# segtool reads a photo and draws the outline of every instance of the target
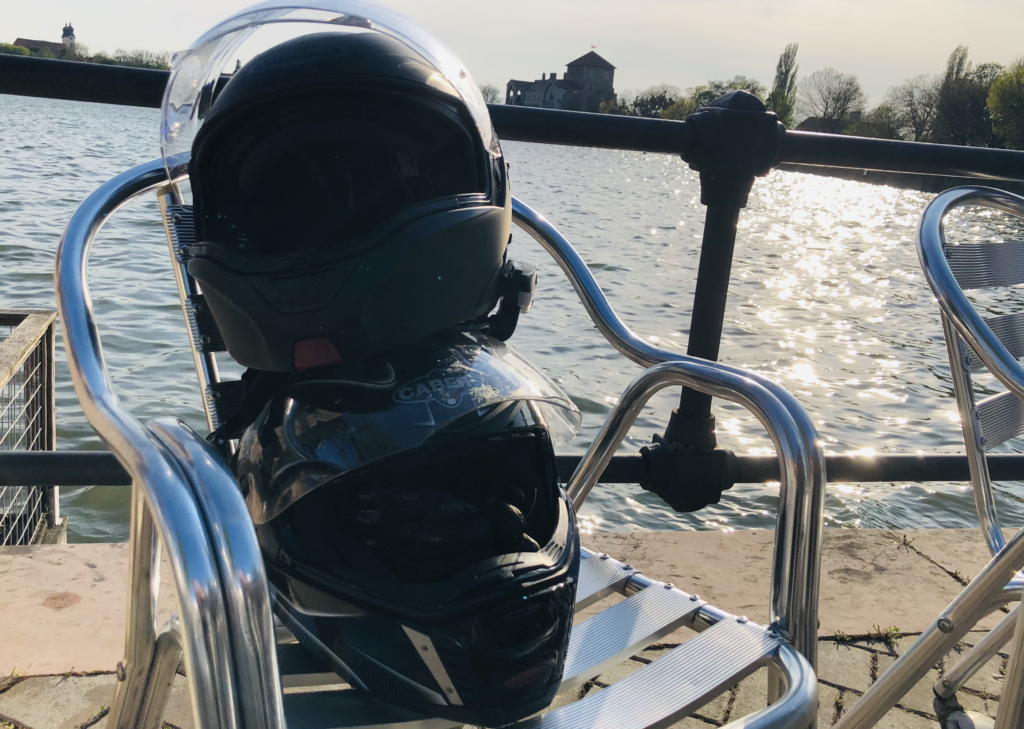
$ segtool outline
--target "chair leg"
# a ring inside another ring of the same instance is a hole
[[[1010,658],[999,703],[999,709],[995,724],[995,729],[1018,729],[1024,720],[1024,616],[1024,611],[1019,611],[1016,627],[1010,649]]]
[[[980,642],[972,649],[934,685],[933,691],[940,698],[950,698],[988,661],[996,655],[1012,637],[1020,611],[1019,603],[995,628],[988,632]]]
[[[138,727],[156,646],[155,624],[159,583],[159,569],[160,551],[154,523],[140,488],[133,486],[129,542],[129,597],[127,609],[125,661],[118,664],[118,683],[108,725],[113,729],[134,729]]]
[[[163,718],[176,674],[182,659],[181,635],[177,615],[174,614],[156,640],[155,649],[141,710],[139,729],[160,729],[163,725]]]

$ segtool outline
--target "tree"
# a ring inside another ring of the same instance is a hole
[[[785,48],[778,60],[772,89],[766,100],[767,110],[774,111],[785,126],[789,127],[793,126],[797,97],[797,74],[799,67],[796,63],[796,58],[798,47],[798,43],[790,43]]]
[[[76,41],[67,46],[60,54],[60,58],[71,61],[89,62],[91,59],[89,52],[88,46],[82,43]]]
[[[920,75],[890,89],[886,98],[886,103],[890,104],[902,118],[905,125],[904,136],[916,142],[926,141],[930,138],[935,118],[940,82],[938,78],[927,75]]]
[[[41,58],[52,59],[56,58],[56,56],[52,50],[47,46],[34,46],[29,48],[30,54],[35,57]]]
[[[987,101],[994,132],[999,143],[1007,148],[1024,150],[1024,56],[1017,60],[992,84]]]
[[[738,75],[728,80],[712,80],[705,84],[687,89],[687,93],[661,112],[662,118],[682,120],[700,108],[708,106],[721,96],[732,91],[741,90],[747,91],[762,99],[766,91],[764,85],[755,79],[741,75]]]
[[[480,90],[485,102],[489,104],[493,104],[502,103],[502,96],[500,90],[493,84],[488,83],[480,85]]]
[[[638,94],[632,90],[625,90],[620,92],[610,101],[600,103],[599,108],[600,113],[616,115],[631,116],[635,115],[632,104]]]
[[[821,122],[821,131],[835,133],[841,132],[851,111],[861,111],[865,102],[865,96],[855,75],[842,73],[831,67],[826,67],[810,74],[801,85],[799,99],[805,116],[818,118]]]
[[[117,65],[160,70],[169,70],[169,55],[166,53],[161,53],[140,49],[129,51],[119,48],[113,53],[112,61]]]
[[[947,61],[946,71],[939,87],[932,138],[936,142],[950,144],[976,146],[991,146],[994,140],[991,120],[987,103],[991,87],[1002,72],[1002,67],[998,64],[986,63],[974,68],[968,58],[968,47],[960,45],[954,50]]]
[[[600,103],[599,108],[600,113],[615,115],[632,116],[634,115],[631,107],[626,103],[619,99]]]
[[[28,48],[22,46],[4,43],[0,43],[0,54],[7,55],[12,55],[29,56],[30,52]]]
[[[888,139],[903,139],[907,125],[904,117],[894,105],[887,101],[880,104],[857,121],[848,125],[844,132],[860,136]]]
[[[644,90],[636,94],[629,105],[633,116],[659,118],[664,110],[672,106],[680,96],[680,91],[678,87],[662,84]]]

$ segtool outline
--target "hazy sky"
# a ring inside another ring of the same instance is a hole
[[[565,73],[565,64],[596,46],[599,53],[616,66],[616,90],[637,89],[663,82],[685,87],[742,73],[770,83],[778,55],[787,42],[800,42],[798,60],[802,75],[827,65],[858,75],[873,104],[889,87],[912,75],[940,72],[950,51],[958,44],[968,44],[974,62],[997,61],[1005,64],[1024,53],[1024,0],[517,0],[499,3],[492,0],[390,0],[386,3],[433,31],[460,55],[478,81],[503,87],[509,78],[535,79],[543,72]],[[57,41],[64,21],[72,20],[78,38],[94,52],[120,47],[167,51],[184,49],[205,30],[233,12],[252,3],[245,0],[0,0],[0,42],[11,42],[18,36]]]

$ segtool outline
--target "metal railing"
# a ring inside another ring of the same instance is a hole
[[[54,325],[56,313],[52,311],[22,311],[0,310],[0,403],[0,452],[25,451],[53,451],[55,444],[54,389]],[[58,486],[1,484],[0,489],[0,546],[28,545],[38,541],[46,528],[54,526],[59,519]]]

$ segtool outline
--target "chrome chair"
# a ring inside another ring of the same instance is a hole
[[[969,455],[973,447],[971,475],[985,473],[985,480],[975,479],[977,505],[982,525],[993,558],[902,654],[840,718],[832,729],[867,729],[880,721],[982,618],[1021,598],[1022,580],[1018,571],[1024,566],[1024,528],[1006,543],[999,529],[983,452],[1019,432],[1021,423],[1012,423],[1024,393],[1024,369],[1015,361],[1013,352],[1024,353],[1019,345],[1005,346],[993,331],[1011,332],[1013,319],[983,320],[970,305],[961,287],[1024,284],[1024,243],[946,245],[941,221],[950,210],[963,205],[982,205],[1024,217],[1024,199],[998,190],[972,187],[950,190],[937,196],[924,211],[917,232],[917,249],[926,278],[940,304],[958,402],[961,410]],[[934,686],[936,712],[944,729],[965,718],[964,726],[993,726],[989,718],[962,711],[954,693],[1012,637],[1011,657],[994,726],[998,729],[1019,729],[1024,723],[1024,623],[1019,605]],[[1009,387],[1009,392],[975,404],[969,374],[979,361]]]
[[[121,729],[158,727],[179,661],[188,678],[197,728],[327,729],[345,727],[449,727],[451,723],[366,700],[299,646],[285,626],[272,621],[270,591],[247,510],[224,458],[200,436],[176,419],[162,418],[143,426],[120,405],[105,367],[87,284],[88,251],[98,230],[114,211],[132,198],[156,190],[160,200],[210,426],[225,416],[231,384],[219,382],[215,353],[223,348],[196,286],[180,263],[180,246],[190,244],[189,209],[177,202],[160,160],[119,175],[91,195],[72,218],[57,254],[57,295],[73,382],[89,421],[133,477],[129,611],[125,654],[109,725]],[[817,702],[816,661],[819,564],[825,477],[824,460],[812,422],[789,392],[759,375],[651,347],[619,320],[575,249],[542,217],[515,200],[513,218],[555,258],[572,283],[599,330],[627,358],[647,368],[630,385],[566,486],[579,509],[649,397],[664,387],[683,385],[738,403],[755,414],[773,437],[781,473],[768,626],[758,626],[668,584],[656,582],[608,556],[584,553],[576,608],[586,607],[617,591],[626,598],[573,628],[562,689],[580,685],[681,626],[699,634],[609,688],[516,725],[532,729],[606,727],[628,729],[666,726],[688,715],[762,666],[769,667],[769,705],[729,726],[764,729],[813,727]],[[161,629],[154,624],[160,546],[167,550],[182,613]]]
[[[980,316],[963,291],[1024,285],[1024,241],[948,243],[942,225],[946,214],[959,207],[974,206],[993,208],[1024,218],[1024,198],[1003,191],[982,187],[961,187],[941,193],[925,208],[917,232],[917,251],[924,275],[938,302],[980,526],[987,545],[993,556],[1003,553],[1007,546],[999,523],[996,503],[985,453],[1024,432],[1024,368],[1016,359],[1024,355],[1024,311],[988,318]],[[955,692],[1008,642],[1016,629],[1018,634],[1004,699],[1014,702],[1024,668],[1017,658],[1024,638],[1018,625],[1019,605],[934,685],[935,695],[948,706],[957,707]],[[989,371],[1008,389],[977,401],[971,373]],[[1001,703],[998,727],[1019,726],[1019,709],[1010,710]],[[1011,575],[1004,591],[1008,597],[1019,600],[1024,579],[1020,573]]]

